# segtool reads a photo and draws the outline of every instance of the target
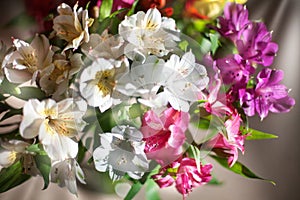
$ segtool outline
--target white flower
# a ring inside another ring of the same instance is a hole
[[[90,36],[90,40],[89,42],[82,45],[81,48],[82,52],[88,57],[93,60],[97,59],[98,58],[103,58],[107,59],[120,60],[120,61],[125,60],[124,51],[124,39],[119,36],[115,36],[108,34],[108,30],[105,30],[101,35],[97,34],[91,34]]]
[[[84,128],[85,124],[81,117],[85,114],[86,108],[86,104],[83,100],[74,102],[72,99],[68,98],[57,103],[51,99],[47,99],[40,102],[40,101],[36,99],[32,99],[25,103],[23,110],[23,119],[20,125],[20,132],[21,136],[27,139],[33,138],[37,136],[39,137],[39,140],[43,145],[46,152],[51,159],[52,160],[64,160],[68,158],[73,158],[77,155],[78,147],[77,143],[73,140],[71,138],[75,137]]]
[[[113,60],[107,60],[102,58],[98,58],[89,66],[83,70],[79,80],[80,84],[80,91],[82,95],[87,101],[89,105],[95,107],[99,107],[100,111],[103,112],[108,109],[113,105],[121,103],[119,93],[115,90],[115,86],[120,75],[128,70],[127,66],[123,65],[119,66],[116,66]]]
[[[174,109],[188,112],[190,104],[198,100],[202,96],[200,91],[205,88],[208,83],[208,79],[205,67],[195,62],[195,57],[191,52],[187,52],[181,58],[176,55],[172,55],[166,63],[162,60],[154,56],[151,56],[146,59],[145,63],[132,67],[131,71],[121,77],[117,85],[117,90],[126,95],[131,96],[140,97],[139,101],[147,106],[157,108],[164,106],[166,106],[169,102]]]
[[[73,8],[73,12],[70,6],[64,3],[62,3],[58,8],[57,10],[59,14],[58,16],[54,18],[53,23],[53,28],[56,32],[57,36],[68,42],[68,45],[64,48],[63,52],[70,48],[77,49],[82,43],[90,41],[89,40],[89,35],[88,28],[92,25],[93,21],[93,19],[88,17],[88,11],[81,8],[80,7],[77,11],[78,5],[78,3],[75,4]]]
[[[13,43],[16,49],[7,59],[5,62],[4,70],[7,78],[10,82],[19,83],[23,83],[32,80],[32,82],[36,81],[39,72],[45,68],[52,64],[52,57],[54,53],[51,49],[48,39],[43,35],[36,35],[30,45],[26,42],[18,39],[13,39]]]
[[[51,182],[58,183],[59,187],[64,187],[66,186],[71,193],[77,195],[77,190],[76,177],[81,183],[85,184],[84,177],[84,173],[75,159],[70,158],[62,161],[57,161],[52,163],[51,172]]]
[[[65,54],[55,54],[53,58],[53,64],[44,69],[41,73],[41,77],[39,83],[40,86],[42,90],[46,92],[46,94],[51,95],[53,99],[57,100],[62,99],[63,95],[65,95],[66,92],[69,86],[69,81],[72,77],[72,76],[78,72],[83,64],[82,60],[81,59],[81,54],[76,53],[74,54],[69,55],[68,59]]]
[[[29,174],[33,176],[37,175],[39,172],[37,168],[32,154],[28,153],[26,149],[30,144],[26,142],[19,140],[8,140],[10,141],[1,142],[1,144],[2,150],[0,147],[0,168],[5,168],[9,167],[15,163],[20,160],[22,162],[22,166],[24,170],[24,173]]]
[[[102,172],[109,171],[110,178],[114,181],[119,179],[127,173],[130,177],[135,179],[139,179],[148,168],[148,162],[144,150],[145,143],[142,140],[142,133],[133,127],[125,126],[120,126],[112,128],[112,133],[108,133],[100,134],[101,140],[101,145],[94,150],[93,155],[95,166],[98,171]]]
[[[4,61],[8,59],[6,58],[9,57],[13,49],[14,48],[11,48],[7,49],[7,48],[3,41],[0,41],[0,85],[4,78],[3,68],[3,64],[4,66],[6,62]]]
[[[153,54],[159,56],[163,56],[168,54],[170,50],[176,46],[175,41],[179,40],[175,33],[177,32],[175,22],[173,19],[162,17],[159,11],[155,8],[147,10],[147,13],[140,11],[134,15],[127,17],[120,23],[119,28],[119,32],[120,36],[124,38],[128,43],[125,49],[125,53],[130,59],[134,60],[136,56],[141,56],[145,57],[149,54]]]

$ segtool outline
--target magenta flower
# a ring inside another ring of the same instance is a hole
[[[268,68],[265,68],[258,74],[257,79],[257,84],[255,89],[241,89],[239,92],[240,102],[244,110],[246,115],[252,116],[257,112],[259,116],[263,119],[268,115],[269,111],[276,113],[280,113],[287,112],[295,105],[295,100],[288,96],[288,89],[283,85],[279,83],[283,78],[283,70],[272,70]]]
[[[269,33],[264,23],[260,22],[259,23],[251,22],[246,29],[242,31],[239,38],[236,42],[237,48],[240,55],[245,59],[258,64],[262,64],[264,66],[269,66],[273,63],[274,55],[275,57],[277,50],[278,52],[278,45],[275,43],[270,41],[273,39],[270,31]]]
[[[191,192],[193,188],[200,186],[207,183],[211,180],[212,176],[211,175],[212,165],[210,164],[202,165],[201,163],[200,167],[200,171],[198,171],[197,166],[195,159],[186,157],[181,160],[180,165],[177,172],[176,179],[175,184],[176,182],[176,189],[185,197]]]
[[[242,82],[246,83],[249,79],[250,75],[254,74],[255,70],[255,68],[245,61],[240,55],[234,54],[235,55],[230,55],[225,58],[218,59],[216,62],[217,66],[220,70],[223,81],[226,84],[241,84]]]
[[[232,41],[236,41],[237,38],[240,32],[245,29],[250,22],[248,18],[248,11],[243,5],[239,4],[232,3],[228,3],[225,5],[224,12],[224,17],[219,17],[220,27],[221,28],[217,28],[217,29],[221,35],[232,40]]]
[[[170,107],[158,115],[152,110],[145,113],[143,117],[141,131],[143,133],[144,141],[146,142],[145,147],[145,152],[148,159],[152,159],[157,161],[160,165],[164,166],[172,162],[178,158],[182,152],[182,146],[185,140],[185,132],[188,126],[189,120],[189,114],[185,112],[177,111]]]

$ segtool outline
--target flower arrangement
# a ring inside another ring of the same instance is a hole
[[[245,177],[265,180],[255,174],[238,160],[239,152],[244,153],[246,140],[277,138],[275,135],[261,132],[249,127],[248,118],[257,114],[262,120],[267,117],[269,112],[278,113],[288,112],[295,105],[295,100],[289,96],[288,88],[279,82],[283,79],[283,71],[270,68],[279,46],[272,40],[272,35],[263,22],[250,20],[244,2],[186,0],[177,5],[164,1],[116,1],[104,0],[100,1],[59,2],[58,6],[51,1],[30,1],[32,8],[29,12],[38,21],[40,32],[28,41],[12,38],[12,46],[8,47],[2,42],[0,46],[1,77],[0,100],[0,127],[6,129],[0,135],[0,191],[4,192],[26,181],[32,176],[42,176],[45,190],[51,182],[68,189],[72,194],[77,194],[77,180],[84,184],[86,180],[82,166],[90,166],[96,171],[108,174],[113,183],[129,183],[131,188],[123,199],[132,199],[143,185],[147,185],[147,197],[158,198],[157,185],[162,188],[174,185],[184,198],[196,187],[206,184],[218,184],[217,178],[212,175],[213,165],[209,163],[209,159],[213,159],[226,168]],[[23,100],[21,108],[17,108],[11,103],[15,98]],[[45,8],[37,11],[34,6]],[[185,13],[181,15],[181,9],[186,9]]]

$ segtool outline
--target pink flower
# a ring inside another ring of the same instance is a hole
[[[185,197],[186,197],[188,193],[192,191],[193,188],[200,186],[207,183],[212,179],[211,175],[212,165],[210,164],[202,165],[201,163],[200,167],[200,171],[198,171],[197,166],[195,159],[186,157],[181,160],[180,165],[178,169],[175,184],[176,182],[176,189]]]
[[[243,154],[244,152],[244,141],[247,135],[242,135],[239,129],[240,129],[240,125],[241,119],[239,115],[237,114],[233,114],[225,123],[226,133],[220,133],[215,137],[211,140],[210,140],[207,145],[210,149],[211,147],[215,153],[222,157],[226,157],[228,160],[228,164],[231,168],[234,165],[238,158],[238,150],[240,150]],[[226,135],[227,137],[223,136]]]
[[[152,176],[152,177],[156,182],[160,188],[169,187],[175,183],[176,189],[183,195],[184,199],[190,191],[194,188],[207,183],[212,179],[211,175],[212,165],[208,164],[204,165],[200,164],[200,170],[198,171],[196,160],[193,158],[184,157],[186,158],[180,158],[169,165],[161,169],[159,173]]]
[[[160,165],[164,166],[172,162],[178,158],[182,152],[182,146],[185,140],[185,132],[188,126],[189,120],[189,115],[188,113],[175,110],[171,107],[170,107],[158,115],[152,110],[145,113],[143,117],[141,131],[143,133],[144,141],[146,142],[145,147],[145,152],[148,159],[152,159],[157,161]]]

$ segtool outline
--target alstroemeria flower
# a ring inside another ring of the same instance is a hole
[[[238,158],[238,150],[240,150],[243,154],[244,152],[244,143],[246,136],[247,135],[242,135],[240,131],[240,125],[241,119],[239,115],[235,113],[233,113],[230,117],[230,118],[226,120],[224,124],[226,130],[222,133],[218,133],[213,139],[209,140],[206,147],[211,148],[214,152],[223,157],[229,158],[228,159],[228,164],[231,168],[234,165]]]
[[[112,106],[121,103],[119,93],[114,89],[120,76],[128,70],[127,66],[117,61],[112,60],[108,60],[101,58],[94,60],[91,65],[84,69],[80,77],[80,91],[82,95],[87,101],[89,105],[95,107],[99,107],[100,111],[103,112],[108,109]]]
[[[53,23],[54,23],[53,28],[56,32],[57,36],[64,40],[68,42],[68,44],[64,49],[63,51],[66,51],[68,49],[77,49],[82,43],[90,41],[89,40],[89,33],[88,28],[92,25],[93,21],[93,19],[88,17],[88,11],[81,8],[78,9],[78,4],[76,3],[73,8],[73,12],[70,6],[64,3],[62,3],[58,8],[57,10],[59,14],[58,16],[54,18]]]
[[[32,82],[36,81],[38,77],[39,72],[45,68],[52,64],[52,57],[54,53],[51,49],[48,38],[43,35],[36,35],[30,45],[26,42],[18,39],[13,39],[13,44],[16,49],[7,59],[4,70],[7,78],[10,82],[17,83],[23,83],[32,80]]]
[[[253,89],[243,89],[239,90],[240,102],[244,110],[246,115],[252,116],[257,112],[259,116],[263,119],[268,115],[269,111],[276,113],[288,112],[292,107],[295,103],[294,99],[288,96],[288,89],[283,85],[279,83],[283,78],[283,70],[272,70],[268,68],[264,68],[257,76],[257,86]]]
[[[51,182],[57,183],[60,187],[64,187],[66,186],[71,193],[77,195],[77,190],[76,177],[81,183],[85,184],[84,178],[84,174],[82,170],[76,160],[72,158],[69,158],[62,161],[57,161],[53,162],[51,167],[50,178]]]
[[[193,188],[198,187],[205,184],[209,182],[212,178],[211,174],[212,166],[211,164],[200,165],[200,171],[198,171],[197,165],[195,159],[186,157],[187,158],[183,158],[180,162],[180,165],[177,171],[175,185],[176,183],[176,189],[185,197],[191,192]]]
[[[155,181],[161,188],[168,187],[175,183],[177,191],[182,194],[184,199],[192,190],[192,189],[205,184],[209,182],[212,178],[211,174],[212,166],[211,164],[207,164],[203,165],[200,162],[200,170],[199,170],[195,159],[186,157],[184,158],[180,158],[169,165],[161,169],[159,173],[152,176]]]
[[[224,6],[226,2],[223,0],[187,0],[185,4],[185,8],[187,12],[186,14],[191,17],[202,19],[213,19],[217,17],[222,13],[223,9]]]
[[[85,114],[86,108],[86,104],[83,100],[74,102],[74,99],[68,98],[57,103],[51,99],[47,99],[40,102],[38,99],[32,99],[26,102],[23,109],[23,114],[24,116],[20,125],[20,133],[22,137],[29,139],[38,136],[40,142],[42,143],[45,150],[51,160],[64,160],[68,158],[73,158],[77,155],[78,149],[78,145],[72,138],[76,136],[84,128],[85,124],[81,117]]]
[[[192,52],[187,52],[181,58],[176,55],[172,55],[166,63],[162,60],[154,56],[149,56],[144,63],[135,65],[128,73],[121,77],[117,85],[118,90],[125,95],[141,97],[139,101],[147,106],[155,108],[165,106],[170,103],[173,108],[177,110],[186,112],[189,110],[190,104],[198,100],[202,90],[206,87],[208,80],[205,67],[196,63],[195,58]],[[161,92],[158,91],[162,88]]]
[[[220,28],[216,28],[220,33],[222,35],[225,37],[230,38],[232,41],[236,41],[242,31],[247,28],[247,27],[250,22],[248,18],[248,11],[244,5],[232,3],[227,3],[224,8],[224,15],[223,17],[219,17],[220,24]]]
[[[111,129],[111,133],[106,133],[100,134],[101,140],[101,145],[94,150],[93,155],[95,166],[98,171],[102,172],[109,171],[110,178],[114,181],[119,179],[127,173],[131,178],[137,179],[141,178],[143,174],[148,168],[148,161],[144,152],[145,144],[142,140],[142,135],[140,131],[133,127],[125,126],[118,126]]]
[[[253,75],[255,71],[255,68],[245,61],[240,55],[236,54],[232,55],[230,55],[224,58],[217,59],[216,62],[217,67],[220,69],[220,74],[221,72],[222,79],[225,84],[241,84],[241,82],[247,83],[249,79],[250,75]]]
[[[160,12],[156,8],[152,8],[145,13],[141,11],[129,17],[125,17],[125,19],[120,23],[119,28],[119,32],[120,36],[124,38],[124,40],[128,42],[125,49],[125,55],[134,60],[137,55],[145,57],[149,54],[153,54],[159,56],[165,55],[176,46],[176,41],[180,39],[175,34],[170,32],[177,32],[176,27],[175,21],[171,18],[161,17]],[[165,30],[171,30],[168,32]]]
[[[33,155],[27,152],[26,149],[30,144],[26,142],[19,140],[10,140],[9,141],[5,141],[5,142],[1,141],[0,152],[0,169],[9,167],[18,161],[21,161],[24,171],[24,173],[29,174],[33,176],[37,175],[39,172],[35,164],[34,160]]]
[[[172,107],[165,110],[161,113],[157,114],[152,110],[147,111],[144,115],[142,120],[142,124],[141,131],[143,134],[143,139],[146,143],[145,148],[145,152],[148,159],[152,159],[157,161],[160,165],[164,166],[172,162],[178,158],[183,152],[182,146],[185,141],[185,132],[187,129],[189,121],[189,114],[185,112],[176,111]]]
[[[3,66],[4,67],[3,65],[5,65],[7,57],[9,57],[11,52],[12,52],[13,48],[7,48],[4,42],[2,41],[0,41],[0,85],[4,78]]]
[[[81,59],[82,54],[74,53],[76,54],[71,54],[69,58],[65,57],[67,56],[63,54],[55,54],[53,57],[53,64],[45,68],[41,73],[41,77],[39,83],[40,86],[42,90],[46,92],[46,94],[51,95],[53,99],[58,100],[62,99],[62,98],[65,94],[69,86],[69,81],[73,76],[73,75],[77,73],[83,65],[83,63]]]
[[[251,22],[247,27],[247,28],[242,31],[241,32],[239,37],[236,42],[237,48],[240,55],[245,59],[258,64],[262,64],[264,66],[270,66],[273,62],[273,60],[278,50],[278,45],[275,43],[270,40],[272,40],[272,36],[271,32],[268,31],[264,23],[260,22],[256,23],[257,22]]]

